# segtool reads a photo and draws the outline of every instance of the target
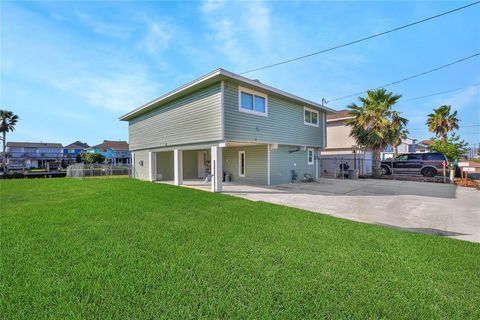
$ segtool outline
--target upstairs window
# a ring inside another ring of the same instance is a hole
[[[319,112],[315,110],[308,108],[304,107],[304,124],[307,125],[318,127],[319,127]]]
[[[267,95],[244,88],[239,87],[239,111],[256,114],[258,115],[267,116],[268,102]]]

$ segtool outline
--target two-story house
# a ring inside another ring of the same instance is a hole
[[[20,169],[41,168],[50,169],[60,166],[63,158],[63,147],[61,143],[27,142],[7,142],[6,146],[7,162],[7,166],[12,169]]]
[[[107,162],[115,166],[126,165],[130,165],[131,161],[131,154],[129,148],[129,144],[125,141],[104,140],[103,142],[97,145],[91,147],[86,151],[92,153],[99,153],[105,156]]]
[[[135,109],[119,119],[129,122],[129,142],[132,153],[133,171],[136,178],[153,181],[172,181],[177,185],[183,184],[183,179],[202,179],[211,175],[212,191],[221,191],[224,175],[236,183],[268,185],[286,183],[290,182],[295,175],[299,181],[305,174],[318,179],[319,171],[319,153],[326,145],[326,114],[332,110],[319,104],[222,69],[218,69]]]
[[[86,143],[80,142],[81,141],[76,141],[64,147],[63,151],[64,157],[64,162],[67,164],[71,164],[76,162],[76,159],[78,155],[86,151],[86,150],[91,147]]]

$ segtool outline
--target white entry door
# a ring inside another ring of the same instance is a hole
[[[205,151],[198,151],[198,178],[202,178],[203,179],[205,178],[205,174],[207,159],[207,152]]]

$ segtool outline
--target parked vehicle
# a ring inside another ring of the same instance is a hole
[[[420,174],[426,177],[433,177],[442,172],[444,167],[448,166],[448,161],[445,155],[441,153],[433,152],[435,153],[409,153],[400,155],[393,159],[385,160],[381,162],[382,174],[386,175],[395,174],[405,174],[416,175]]]

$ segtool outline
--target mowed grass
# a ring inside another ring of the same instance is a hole
[[[404,232],[392,229],[343,220],[291,208],[189,189],[126,179],[41,179],[1,181],[1,318],[53,318],[143,319],[252,318],[343,318],[397,318],[480,319],[480,245],[434,236]]]

